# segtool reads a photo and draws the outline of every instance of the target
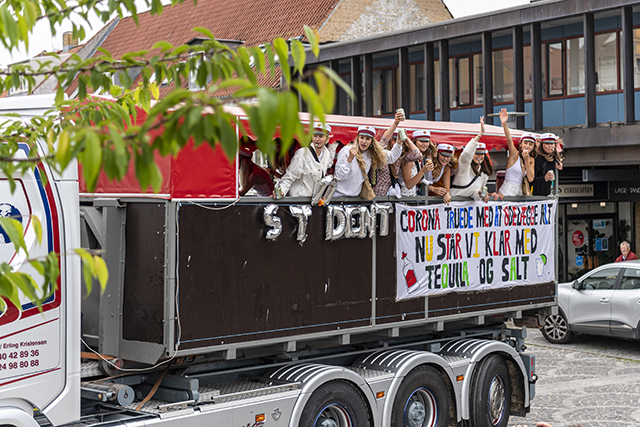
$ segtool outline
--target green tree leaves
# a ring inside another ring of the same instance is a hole
[[[52,79],[57,86],[55,108],[43,116],[26,121],[6,120],[0,124],[4,144],[0,144],[0,169],[15,189],[15,177],[43,161],[60,173],[78,160],[89,191],[94,191],[102,171],[111,180],[121,180],[132,165],[141,188],[160,191],[163,178],[155,160],[159,156],[175,155],[192,140],[196,144],[220,145],[229,159],[234,159],[238,148],[238,133],[243,126],[235,116],[225,111],[225,104],[240,105],[249,119],[248,126],[257,138],[258,147],[272,157],[276,154],[272,137],[279,132],[285,153],[295,139],[305,145],[311,141],[311,134],[299,120],[299,96],[308,108],[312,120],[324,121],[324,115],[332,111],[336,99],[335,84],[351,91],[332,70],[320,67],[305,75],[305,62],[309,52],[299,38],[287,40],[279,38],[260,46],[241,47],[235,50],[217,40],[207,28],[198,27],[193,30],[203,35],[201,44],[174,46],[164,41],[156,42],[149,50],[128,53],[117,59],[100,47],[94,56],[84,59],[75,54],[60,65],[58,55],[52,54],[38,65],[20,64],[0,73],[0,90],[34,89],[36,78]],[[136,3],[132,0],[78,0],[70,4],[63,0],[8,0],[0,5],[0,42],[11,51],[28,42],[30,33],[38,21],[48,21],[54,35],[61,23],[74,16],[73,37],[84,38],[84,25],[77,24],[78,19],[88,22],[89,13],[95,12],[104,23],[115,14],[121,17],[130,14],[137,23]],[[15,271],[6,263],[0,264],[0,294],[18,306],[20,293],[37,301],[50,292],[59,275],[59,254],[50,254],[45,259],[33,260],[34,269],[45,279],[39,290],[30,276]],[[77,249],[73,255],[81,258],[87,291],[91,292],[92,280],[97,279],[104,290],[108,275],[101,256]],[[0,223],[20,252],[28,253],[21,222],[0,217]],[[311,54],[319,55],[317,30],[305,27],[303,34],[311,48]],[[19,145],[26,143],[31,147],[29,158],[14,161]],[[144,0],[154,14],[161,14],[164,7],[159,0]],[[32,225],[38,240],[42,240],[42,229],[35,218]],[[45,153],[38,151],[36,141],[46,141]],[[315,87],[308,83],[309,77],[316,81]],[[282,85],[273,84],[279,77]],[[184,0],[172,0],[172,5]]]

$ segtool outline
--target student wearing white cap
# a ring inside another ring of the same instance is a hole
[[[430,131],[426,130],[418,130],[413,133],[414,143],[419,153],[419,157],[409,156],[403,157],[400,179],[401,185],[401,194],[404,196],[427,196],[427,188],[433,181],[431,174],[434,169],[433,155],[437,150],[431,139]]]
[[[316,121],[313,125],[313,137],[312,142],[307,148],[303,147],[297,150],[291,161],[284,175],[279,181],[276,187],[280,189],[283,196],[287,195],[295,197],[311,197],[314,189],[315,183],[324,177],[328,168],[332,165],[333,160],[333,156],[326,145],[331,135],[331,126],[328,124],[323,124]]]
[[[503,108],[500,112],[500,118],[508,145],[508,155],[505,174],[505,179],[502,185],[499,189],[499,196],[514,196],[531,195],[530,187],[535,175],[534,168],[535,158],[536,154],[534,150],[535,146],[536,138],[535,134],[527,132],[522,135],[517,150],[514,144],[507,124],[508,118],[507,110]]]
[[[452,171],[457,168],[458,160],[455,155],[455,148],[452,144],[440,143],[437,146],[437,151],[433,158],[434,165],[434,169],[430,172],[430,176],[433,183],[429,188],[429,196],[442,196],[445,204],[448,204],[451,200],[450,190]]]
[[[484,117],[480,117],[480,131],[476,137],[472,138],[463,150],[459,158],[458,168],[452,184],[450,193],[452,197],[457,196],[470,197],[476,200],[481,200],[481,190],[485,186],[489,176],[493,174],[493,168],[490,161],[485,144],[480,142],[480,139],[484,133]],[[483,200],[488,201],[488,194]]]
[[[538,148],[534,166],[535,176],[532,182],[532,195],[547,196],[551,194],[553,181],[557,178],[555,175],[555,169],[562,170],[563,166],[563,158],[556,149],[557,136],[552,133],[545,133],[540,136],[540,144]]]
[[[402,150],[402,144],[396,142],[391,150],[383,150],[375,139],[376,131],[374,127],[370,126],[361,126],[358,128],[356,140],[345,147],[338,154],[337,161],[335,167],[335,176],[337,179],[337,188],[334,197],[345,196],[359,196],[364,183],[365,175],[369,180],[368,175],[371,168],[378,169],[384,167],[395,161],[400,157]]]
[[[401,153],[400,159],[396,159],[393,164],[377,169],[373,169],[369,174],[373,190],[376,196],[388,196],[392,183],[398,176],[398,171],[400,167],[399,163],[403,157],[415,149],[417,157],[420,154],[409,138],[407,141],[398,141],[398,134],[397,127],[399,123],[405,120],[403,112],[396,112],[395,120],[383,135],[379,142],[381,149],[392,150],[395,144],[399,143],[403,145],[403,149]]]

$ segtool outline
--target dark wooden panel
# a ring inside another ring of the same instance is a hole
[[[455,292],[451,292],[441,296],[430,296],[428,309],[430,318],[449,315],[466,313],[499,308],[503,308],[508,309],[515,306],[524,306],[554,301],[555,293],[555,283],[519,286],[481,291]]]
[[[396,263],[395,250],[396,246],[395,227],[395,214],[389,216],[390,234],[386,237],[378,237],[376,244],[377,253],[376,256],[376,282],[377,286],[376,317],[376,324],[382,324],[407,320],[412,320],[425,318],[425,302],[423,297],[414,299],[396,302]]]
[[[283,224],[283,231],[276,242],[268,242],[265,237],[267,229],[263,221],[264,205],[239,205],[223,210],[217,211],[191,205],[182,205],[179,211],[179,301],[182,332],[182,349],[280,337],[315,332],[337,330],[370,324],[371,314],[371,256],[372,244],[370,239],[345,239],[333,242],[325,241],[325,209],[315,207],[308,223],[308,238],[302,247],[295,239],[297,223],[289,213],[287,205],[281,205],[278,214]]]
[[[163,344],[164,289],[165,205],[157,203],[128,203],[126,210],[126,246],[123,303],[123,338],[127,340],[135,340]]]

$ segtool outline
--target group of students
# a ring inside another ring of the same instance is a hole
[[[495,193],[487,193],[486,184],[494,169],[485,144],[480,141],[485,131],[484,121],[481,116],[479,133],[468,142],[458,157],[454,146],[446,143],[434,144],[428,130],[415,130],[410,138],[396,128],[405,119],[402,112],[396,113],[394,121],[378,142],[375,138],[376,132],[372,126],[359,126],[355,140],[339,151],[334,167],[334,160],[337,144],[328,144],[331,134],[331,126],[317,122],[313,126],[313,139],[310,146],[296,151],[286,169],[274,183],[267,171],[252,163],[245,153],[241,152],[240,176],[242,197],[252,186],[261,196],[312,196],[315,184],[333,167],[337,183],[335,196],[388,196],[433,196],[442,197],[444,203],[449,203],[452,196],[470,197],[477,200],[501,199],[505,196],[539,195],[548,196],[551,192],[556,170],[563,169],[560,140],[552,133],[544,133],[538,141],[536,134],[523,133],[517,148],[512,138],[507,123],[508,115],[506,109],[502,109],[499,115],[508,144],[508,155],[504,180]]]

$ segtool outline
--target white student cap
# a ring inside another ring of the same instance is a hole
[[[330,135],[331,133],[331,127],[328,123],[323,126],[321,122],[314,122],[313,126],[314,134],[325,134]]]
[[[418,131],[414,131],[412,135],[413,139],[424,140],[430,141],[430,131],[428,130],[416,130]]]
[[[475,154],[485,154],[487,153],[486,144],[481,142],[479,142],[476,149]]]
[[[438,149],[438,153],[448,157],[452,156],[455,150],[454,146],[449,144],[441,143],[437,146]]]
[[[360,126],[357,131],[357,134],[360,135],[360,134],[374,138],[376,133],[375,128],[371,126]]]
[[[537,135],[534,133],[530,132],[526,132],[521,135],[520,141],[526,140],[530,140],[534,142],[537,140]]]
[[[557,139],[556,135],[552,133],[545,133],[541,135],[540,138],[541,143],[556,143]]]

